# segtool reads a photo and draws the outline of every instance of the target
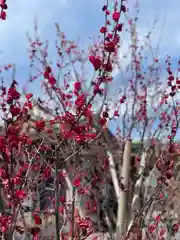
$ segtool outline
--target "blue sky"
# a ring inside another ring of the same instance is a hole
[[[106,0],[92,0],[88,1],[80,0],[50,0],[52,1],[44,0],[9,0],[8,19],[0,22],[0,29],[1,33],[0,42],[0,56],[1,64],[11,61],[16,63],[20,78],[19,80],[23,82],[23,78],[27,65],[26,59],[27,55],[26,51],[27,45],[26,33],[27,31],[33,34],[33,26],[34,18],[37,17],[39,24],[39,31],[42,39],[48,39],[53,44],[55,37],[55,33],[54,22],[59,22],[62,29],[70,39],[78,39],[79,36],[84,46],[88,43],[88,36],[97,36],[100,27],[104,21],[104,17],[101,8],[105,1]],[[180,18],[179,12],[180,5],[180,1],[176,0],[171,1],[155,0],[140,0],[140,12],[138,24],[138,31],[142,37],[151,27],[156,17],[158,17],[158,23],[153,31],[152,40],[152,44],[154,49],[161,33],[162,27],[164,24],[161,40],[160,56],[163,58],[168,52],[173,58],[178,58],[180,43],[180,30],[179,26]],[[129,7],[133,6],[136,0],[128,0]]]
[[[8,4],[9,8],[7,12],[8,16],[6,21],[0,21],[0,28],[1,35],[0,40],[0,65],[8,63],[16,63],[16,69],[17,79],[23,86],[26,81],[28,70],[27,49],[28,43],[26,37],[26,31],[33,35],[33,29],[34,19],[37,17],[39,29],[39,33],[42,39],[50,41],[50,46],[53,47],[56,34],[55,31],[54,22],[58,22],[61,28],[71,40],[76,40],[80,38],[81,43],[84,47],[88,46],[89,41],[88,37],[93,36],[97,36],[99,33],[99,28],[104,24],[104,16],[101,9],[106,0],[50,0],[52,1],[45,0],[8,0]],[[173,64],[179,59],[180,39],[180,29],[179,25],[180,21],[180,16],[179,12],[180,6],[180,0],[175,0],[171,1],[165,0],[140,0],[140,13],[137,27],[140,37],[143,37],[151,28],[154,21],[157,17],[158,21],[152,34],[152,46],[154,51],[157,47],[157,43],[160,39],[160,47],[158,55],[163,63],[163,59],[168,54],[172,56]],[[122,56],[127,50],[128,39],[125,38],[121,51]],[[131,10],[137,0],[126,0]],[[122,63],[126,65],[129,62],[127,58],[127,62]],[[5,81],[9,84],[10,78]]]
[[[80,38],[83,45],[88,45],[88,36],[97,36],[100,27],[104,21],[104,17],[101,8],[105,1],[103,0],[93,0],[89,1],[79,0],[55,0],[51,1],[45,0],[15,0],[17,1],[9,0],[8,19],[0,22],[0,29],[1,33],[0,44],[0,56],[1,64],[11,61],[17,64],[19,77],[21,76],[19,80],[23,82],[23,78],[27,65],[27,54],[26,50],[27,46],[26,32],[33,34],[33,28],[34,18],[37,17],[39,24],[39,32],[42,38],[50,40],[52,46],[56,35],[55,34],[54,22],[59,22],[62,29],[70,39],[76,39]],[[180,27],[179,29],[180,16],[178,11],[180,7],[180,1],[176,0],[171,1],[155,0],[140,0],[140,12],[138,24],[138,31],[142,37],[151,27],[154,21],[158,16],[158,22],[152,34],[152,44],[155,49],[160,35],[162,35],[161,40],[160,56],[163,58],[168,52],[173,58],[178,58],[180,43]],[[127,0],[130,7],[134,5],[135,0]],[[160,33],[163,29],[163,34]]]

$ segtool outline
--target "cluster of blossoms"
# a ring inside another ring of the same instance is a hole
[[[167,211],[163,211],[165,212],[161,214],[156,216],[154,220],[154,223],[151,223],[148,227],[149,233],[151,234],[155,234],[155,230],[157,235],[158,232],[158,236],[160,240],[165,240],[166,238],[166,236],[164,235],[168,234],[167,228],[163,227],[162,227],[158,229],[159,225],[161,225],[163,221],[163,216],[164,218],[163,214]],[[179,221],[175,221],[177,222],[174,222],[172,226],[169,226],[169,231],[171,234],[171,236],[175,236],[175,235],[178,231],[180,226],[180,222]]]
[[[1,12],[0,13],[0,19],[5,20],[6,20],[6,11],[8,7],[6,2],[8,1],[6,0],[1,0],[0,3]]]
[[[3,116],[5,123],[6,129],[5,133],[1,135],[0,140],[0,148],[1,156],[3,160],[3,164],[1,164],[0,171],[0,176],[2,185],[7,208],[9,208],[11,213],[12,209],[17,207],[22,200],[27,197],[27,193],[22,187],[24,183],[24,179],[26,172],[28,168],[28,163],[22,162],[18,162],[19,166],[17,170],[12,172],[12,168],[13,170],[17,164],[16,158],[22,156],[23,151],[23,147],[32,143],[31,139],[26,135],[20,133],[23,124],[26,120],[27,112],[32,108],[32,104],[31,100],[32,94],[27,94],[26,99],[23,105],[20,104],[21,95],[17,89],[17,83],[14,79],[9,89],[2,85],[1,88],[1,103],[0,103]],[[1,223],[1,231],[4,232],[8,231],[9,225],[10,227],[12,223],[12,219],[4,213],[6,215],[1,215],[0,219]],[[7,66],[4,70],[8,70],[11,66]]]
[[[105,93],[104,84],[108,83],[112,81],[112,77],[110,75],[113,69],[113,59],[115,55],[117,55],[119,44],[120,38],[119,34],[123,29],[123,25],[119,23],[119,20],[122,12],[126,12],[126,8],[123,0],[120,6],[118,11],[118,5],[116,1],[114,12],[112,14],[108,9],[108,5],[103,6],[102,10],[105,14],[106,18],[105,26],[101,27],[100,31],[103,35],[104,40],[102,41],[100,51],[96,51],[96,47],[95,46],[90,50],[89,61],[92,65],[95,71],[98,72],[98,77],[92,82],[93,90],[93,96],[89,99],[87,99],[87,96],[83,90],[82,84],[80,80],[77,80],[74,84],[74,90],[70,93],[66,93],[58,86],[56,78],[53,73],[51,66],[46,65],[43,75],[44,75],[44,85],[46,86],[46,90],[50,92],[56,92],[59,96],[63,103],[65,107],[73,106],[75,109],[74,114],[70,111],[66,111],[65,115],[51,120],[51,125],[55,124],[59,124],[61,127],[61,131],[66,139],[75,139],[79,143],[84,143],[92,139],[96,136],[91,130],[92,124],[93,108],[92,103],[97,95],[103,96]],[[62,56],[62,48],[65,47],[65,52],[70,58],[73,51],[77,55],[76,45],[74,43],[66,41],[64,34],[60,33],[59,34],[62,40],[61,41],[61,48],[57,46],[58,55]],[[99,121],[99,125],[105,126],[108,118],[108,113],[106,110]],[[45,128],[45,124],[42,120],[37,123],[37,127],[41,130]],[[110,16],[112,19],[114,27],[112,31],[107,27],[111,25]],[[33,47],[31,57],[32,59],[36,51]],[[66,90],[70,89],[68,83],[65,88]],[[58,62],[57,66],[59,68],[63,67]],[[125,97],[120,100],[121,103],[125,101]],[[31,42],[32,47],[38,44],[32,43]],[[80,123],[81,119],[84,119],[82,124]],[[72,103],[73,99],[76,99]],[[77,58],[80,59],[79,55]],[[73,64],[75,61],[73,59]]]
[[[171,64],[170,59],[169,57],[166,61],[167,65],[168,79],[167,83],[170,88],[170,93],[169,93],[171,97],[173,97],[177,94],[178,90],[179,88],[180,90],[180,81],[178,75],[175,77],[171,69]],[[180,60],[178,63],[178,74],[180,70]]]

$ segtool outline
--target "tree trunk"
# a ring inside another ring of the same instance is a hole
[[[124,222],[126,218],[125,215],[125,211],[127,198],[126,193],[123,189],[120,189],[120,195],[118,205],[117,226],[116,224],[116,238],[117,240],[121,239],[122,236],[125,231],[124,226],[125,225]],[[127,141],[124,148],[123,161],[122,169],[121,171],[122,183],[125,187],[126,189],[128,186],[129,178],[130,168],[131,150],[132,144],[131,140],[127,140]]]

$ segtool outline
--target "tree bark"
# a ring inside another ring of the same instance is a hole
[[[117,240],[121,239],[122,236],[125,230],[124,228],[125,214],[126,202],[127,198],[126,193],[123,189],[120,189],[120,193],[118,205],[117,223],[116,226],[116,238]],[[122,184],[126,187],[128,187],[129,177],[130,170],[130,166],[131,150],[132,144],[131,140],[127,140],[125,144],[123,158],[123,163],[121,173],[122,180]]]

